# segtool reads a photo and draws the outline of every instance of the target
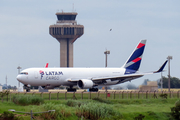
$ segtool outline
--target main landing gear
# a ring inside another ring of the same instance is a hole
[[[76,92],[76,89],[73,88],[73,86],[70,86],[70,88],[67,88],[67,92]]]
[[[77,89],[73,88],[73,86],[70,86],[70,88],[67,88],[67,92],[76,92],[76,90]],[[89,92],[98,92],[98,88],[91,88],[90,87]]]
[[[98,92],[98,88],[91,88],[90,87],[89,92]]]

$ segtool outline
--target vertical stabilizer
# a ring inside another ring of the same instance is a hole
[[[141,40],[140,42],[135,49],[129,58],[125,63],[123,66],[126,70],[125,74],[127,74],[134,73],[139,69],[142,58],[142,57],[144,50],[146,42],[146,40]]]
[[[48,68],[49,63],[46,63],[45,69],[46,68]]]

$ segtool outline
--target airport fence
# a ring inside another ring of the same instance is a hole
[[[148,91],[113,91],[101,92],[103,91],[97,92],[63,92],[59,91],[61,92],[8,92],[10,93],[4,96],[1,96],[1,101],[12,101],[12,97],[18,95],[34,95],[42,97],[45,100],[60,100],[77,99],[91,99],[95,98],[110,99],[117,99],[115,100],[122,99],[158,99],[162,98],[166,99],[175,98],[180,98],[180,91],[169,91],[171,92],[163,91],[162,92],[156,91],[152,92]]]

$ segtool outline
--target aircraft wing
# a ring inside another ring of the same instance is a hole
[[[92,82],[99,84],[97,83],[102,83],[104,81],[109,80],[114,81],[119,80],[118,84],[119,83],[122,83],[128,81],[132,81],[130,80],[135,79],[143,76],[143,74],[131,74],[129,75],[117,76],[113,76],[101,77],[97,77],[89,78],[87,79],[94,81]],[[75,78],[71,78],[73,79],[68,79],[69,82],[71,82],[75,83],[79,81],[80,80],[82,79]]]
[[[169,60],[166,60],[163,65],[158,69],[160,70],[150,72],[146,72],[140,73],[142,72],[137,72],[133,74],[127,74],[119,76],[107,76],[95,77],[89,78],[88,79],[93,81],[94,83],[98,83],[97,84],[102,82],[106,80],[110,80],[112,81],[119,80],[118,84],[119,83],[122,83],[128,81],[130,81],[137,78],[141,77],[145,75],[157,73],[162,72],[165,66],[168,61]],[[72,79],[67,80],[70,82],[77,82],[81,79],[76,78],[72,78]],[[87,79],[87,78],[83,78],[86,79]]]
[[[144,76],[144,74],[128,74],[130,75],[126,74],[128,75],[116,76],[112,76],[102,77],[98,77],[88,78],[88,79],[93,81],[94,83],[98,85],[99,84],[106,83],[106,80],[114,81],[118,81],[118,83],[116,84],[127,82],[125,81],[130,81],[137,78]],[[80,80],[82,79],[75,78],[71,78],[73,79],[68,79],[68,82],[76,83]],[[145,74],[149,74],[151,73],[147,73]]]
[[[106,77],[92,78],[91,80],[95,82],[96,81],[101,80],[99,81],[104,80],[110,79],[111,81],[118,80],[120,81],[117,83],[122,83],[128,81],[132,81],[130,80],[135,79],[141,77],[145,75],[157,73],[162,72],[168,61],[169,60],[166,60],[163,65],[158,69],[160,70],[149,72],[145,72],[143,73],[137,72],[133,74],[127,74],[120,76],[110,76]]]
[[[137,78],[144,76],[143,74],[130,74],[130,75],[116,76],[103,77],[97,78],[92,78],[92,80],[94,83],[98,83],[102,81],[109,80],[114,81],[118,80],[119,82],[117,83],[122,83],[128,81],[130,81]]]
[[[116,76],[100,77],[98,79],[97,77],[90,79],[94,81],[99,80],[104,80],[111,79],[112,81],[115,80],[121,80],[129,78],[136,78],[144,76],[141,74],[132,74],[130,75]]]

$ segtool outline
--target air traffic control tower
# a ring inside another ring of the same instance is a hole
[[[82,36],[84,32],[84,26],[82,25],[77,24],[76,19],[75,21],[77,13],[75,12],[57,12],[56,14],[58,19],[56,24],[52,25],[50,25],[49,30],[50,35],[52,36],[58,40],[60,44],[60,67],[73,67],[73,44],[76,40],[78,38]]]

